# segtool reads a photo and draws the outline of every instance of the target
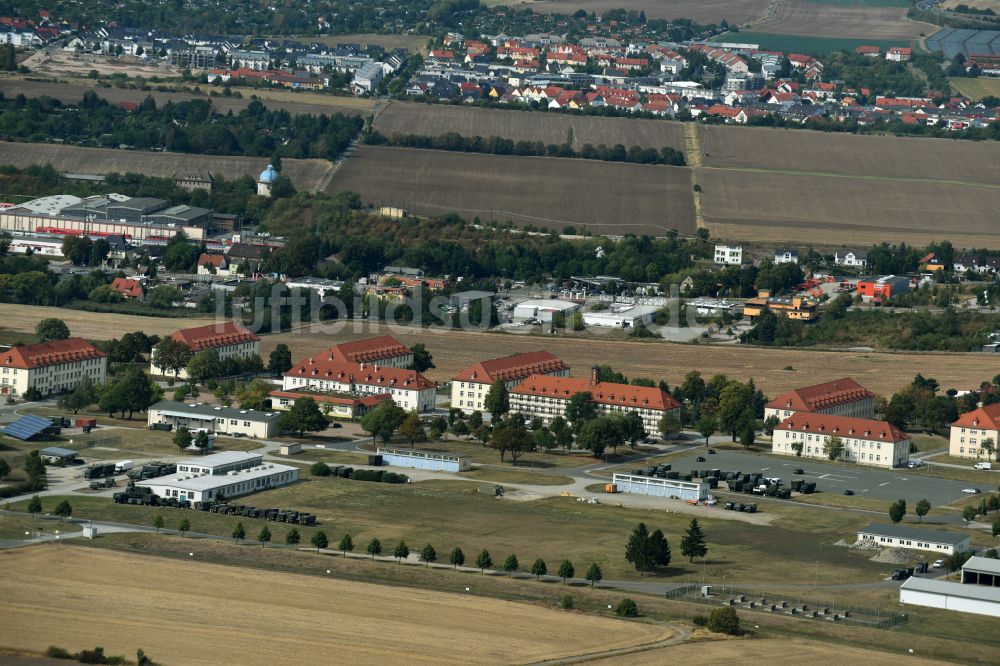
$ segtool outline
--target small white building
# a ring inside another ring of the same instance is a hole
[[[886,547],[929,551],[944,556],[970,550],[970,536],[961,533],[927,529],[906,525],[871,524],[858,531],[857,540],[859,544],[872,543]]]
[[[710,486],[707,482],[697,481],[686,481],[682,479],[668,479],[620,473],[615,473],[612,480],[618,492],[647,495],[685,500],[703,500],[708,499]]]
[[[378,448],[377,453],[382,456],[383,462],[387,465],[434,471],[462,472],[471,469],[470,459],[463,456],[457,456],[445,453],[439,453],[420,451],[409,449],[388,449]]]
[[[175,429],[184,427],[191,431],[203,429],[211,433],[238,435],[256,438],[267,438],[278,434],[281,414],[277,412],[266,412],[249,409],[245,410],[201,403],[185,403],[165,400],[152,405],[148,411],[148,425],[164,423],[172,425]]]
[[[159,497],[193,502],[217,500],[221,497],[228,499],[283,486],[293,483],[299,479],[299,468],[281,464],[260,462],[260,457],[256,456],[258,465],[208,473],[192,471],[183,472],[178,464],[178,473],[137,482],[135,486],[148,488]]]
[[[587,326],[594,326],[624,328],[635,328],[638,324],[651,322],[653,316],[659,308],[652,306],[648,306],[625,304],[611,304],[610,309],[583,313],[583,323]]]
[[[574,302],[557,299],[529,299],[516,304],[512,313],[512,320],[517,321],[522,321],[533,319],[543,323],[551,323],[554,316],[560,313],[568,319],[571,315],[580,310],[580,305]]]
[[[721,265],[733,265],[737,266],[742,265],[743,248],[741,246],[715,245],[714,262]]]

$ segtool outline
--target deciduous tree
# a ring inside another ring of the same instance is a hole
[[[464,565],[465,559],[464,553],[461,548],[455,547],[451,552],[449,556],[449,562],[457,569],[458,566]]]
[[[907,510],[906,500],[900,499],[890,505],[888,512],[889,517],[893,524],[899,523],[905,517]]]
[[[400,434],[408,440],[412,449],[416,441],[424,441],[427,437],[421,419],[415,410],[408,414],[399,427]]]
[[[503,380],[499,379],[491,384],[484,399],[484,407],[491,415],[494,421],[498,421],[500,417],[509,412],[510,407],[509,398],[509,393]]]
[[[475,563],[475,564],[481,571],[482,574],[486,568],[493,566],[493,560],[488,550],[483,549],[477,557]]]
[[[279,418],[279,425],[283,430],[297,432],[301,438],[306,431],[317,432],[327,429],[328,423],[315,400],[310,397],[301,397],[296,399],[292,407]]]
[[[922,522],[922,518],[929,513],[930,509],[932,508],[931,505],[927,499],[921,499],[916,503],[915,508],[915,513],[918,517],[918,522]]]
[[[372,559],[381,554],[382,550],[382,546],[380,540],[376,538],[372,538],[367,545],[366,550],[367,554],[371,555]]]
[[[47,318],[39,321],[35,328],[36,336],[43,342],[66,339],[70,337],[70,330],[63,320],[55,318]]]
[[[426,566],[429,567],[429,564],[435,562],[437,559],[437,555],[436,551],[432,545],[428,542],[423,548],[420,553],[419,560],[424,561]]]
[[[562,580],[563,584],[565,584],[567,579],[575,576],[575,569],[572,563],[568,559],[564,559],[560,564],[558,571],[558,574]]]
[[[237,522],[237,523],[232,532],[232,538],[238,543],[246,537],[245,529],[241,522]]]
[[[536,580],[540,580],[540,577],[547,574],[547,566],[544,560],[539,558],[533,562],[531,569],[531,574],[536,576]]]
[[[591,587],[593,588],[595,584],[603,579],[603,573],[600,566],[596,563],[592,563],[585,574],[585,579],[591,582]]]

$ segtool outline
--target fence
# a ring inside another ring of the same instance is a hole
[[[873,609],[853,606],[836,606],[835,602],[829,605],[822,602],[784,595],[769,593],[762,589],[746,589],[729,586],[719,587],[712,585],[712,596],[703,596],[701,592],[703,586],[691,584],[679,587],[667,592],[665,598],[716,606],[725,605],[761,612],[767,612],[821,621],[825,620],[847,625],[861,626],[879,629],[888,629],[908,622],[907,614],[887,613],[877,608]]]
[[[98,447],[105,448],[112,446],[116,446],[121,444],[121,436],[117,435],[109,435],[99,437],[89,438],[85,440],[78,440],[78,445],[87,448],[94,448]]]

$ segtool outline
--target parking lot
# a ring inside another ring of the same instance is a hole
[[[946,504],[966,496],[960,491],[975,484],[968,482],[928,476],[926,467],[914,470],[888,470],[845,464],[835,464],[803,458],[793,459],[760,453],[720,450],[714,455],[707,455],[705,447],[694,447],[688,455],[672,459],[673,469],[686,475],[690,470],[707,468],[748,473],[765,472],[765,476],[780,477],[786,486],[794,477],[816,482],[818,492],[842,494],[847,489],[853,490],[856,495],[889,502],[902,498],[911,506],[920,499],[926,499],[934,506]],[[792,475],[792,469],[803,468],[804,475]],[[707,461],[701,464],[695,460],[700,455]],[[980,489],[987,490],[986,486],[979,484]],[[984,478],[984,484],[991,479]]]

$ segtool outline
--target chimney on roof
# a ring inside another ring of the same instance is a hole
[[[591,385],[596,386],[600,381],[599,376],[600,378],[600,370],[598,365],[592,366],[591,381]]]

